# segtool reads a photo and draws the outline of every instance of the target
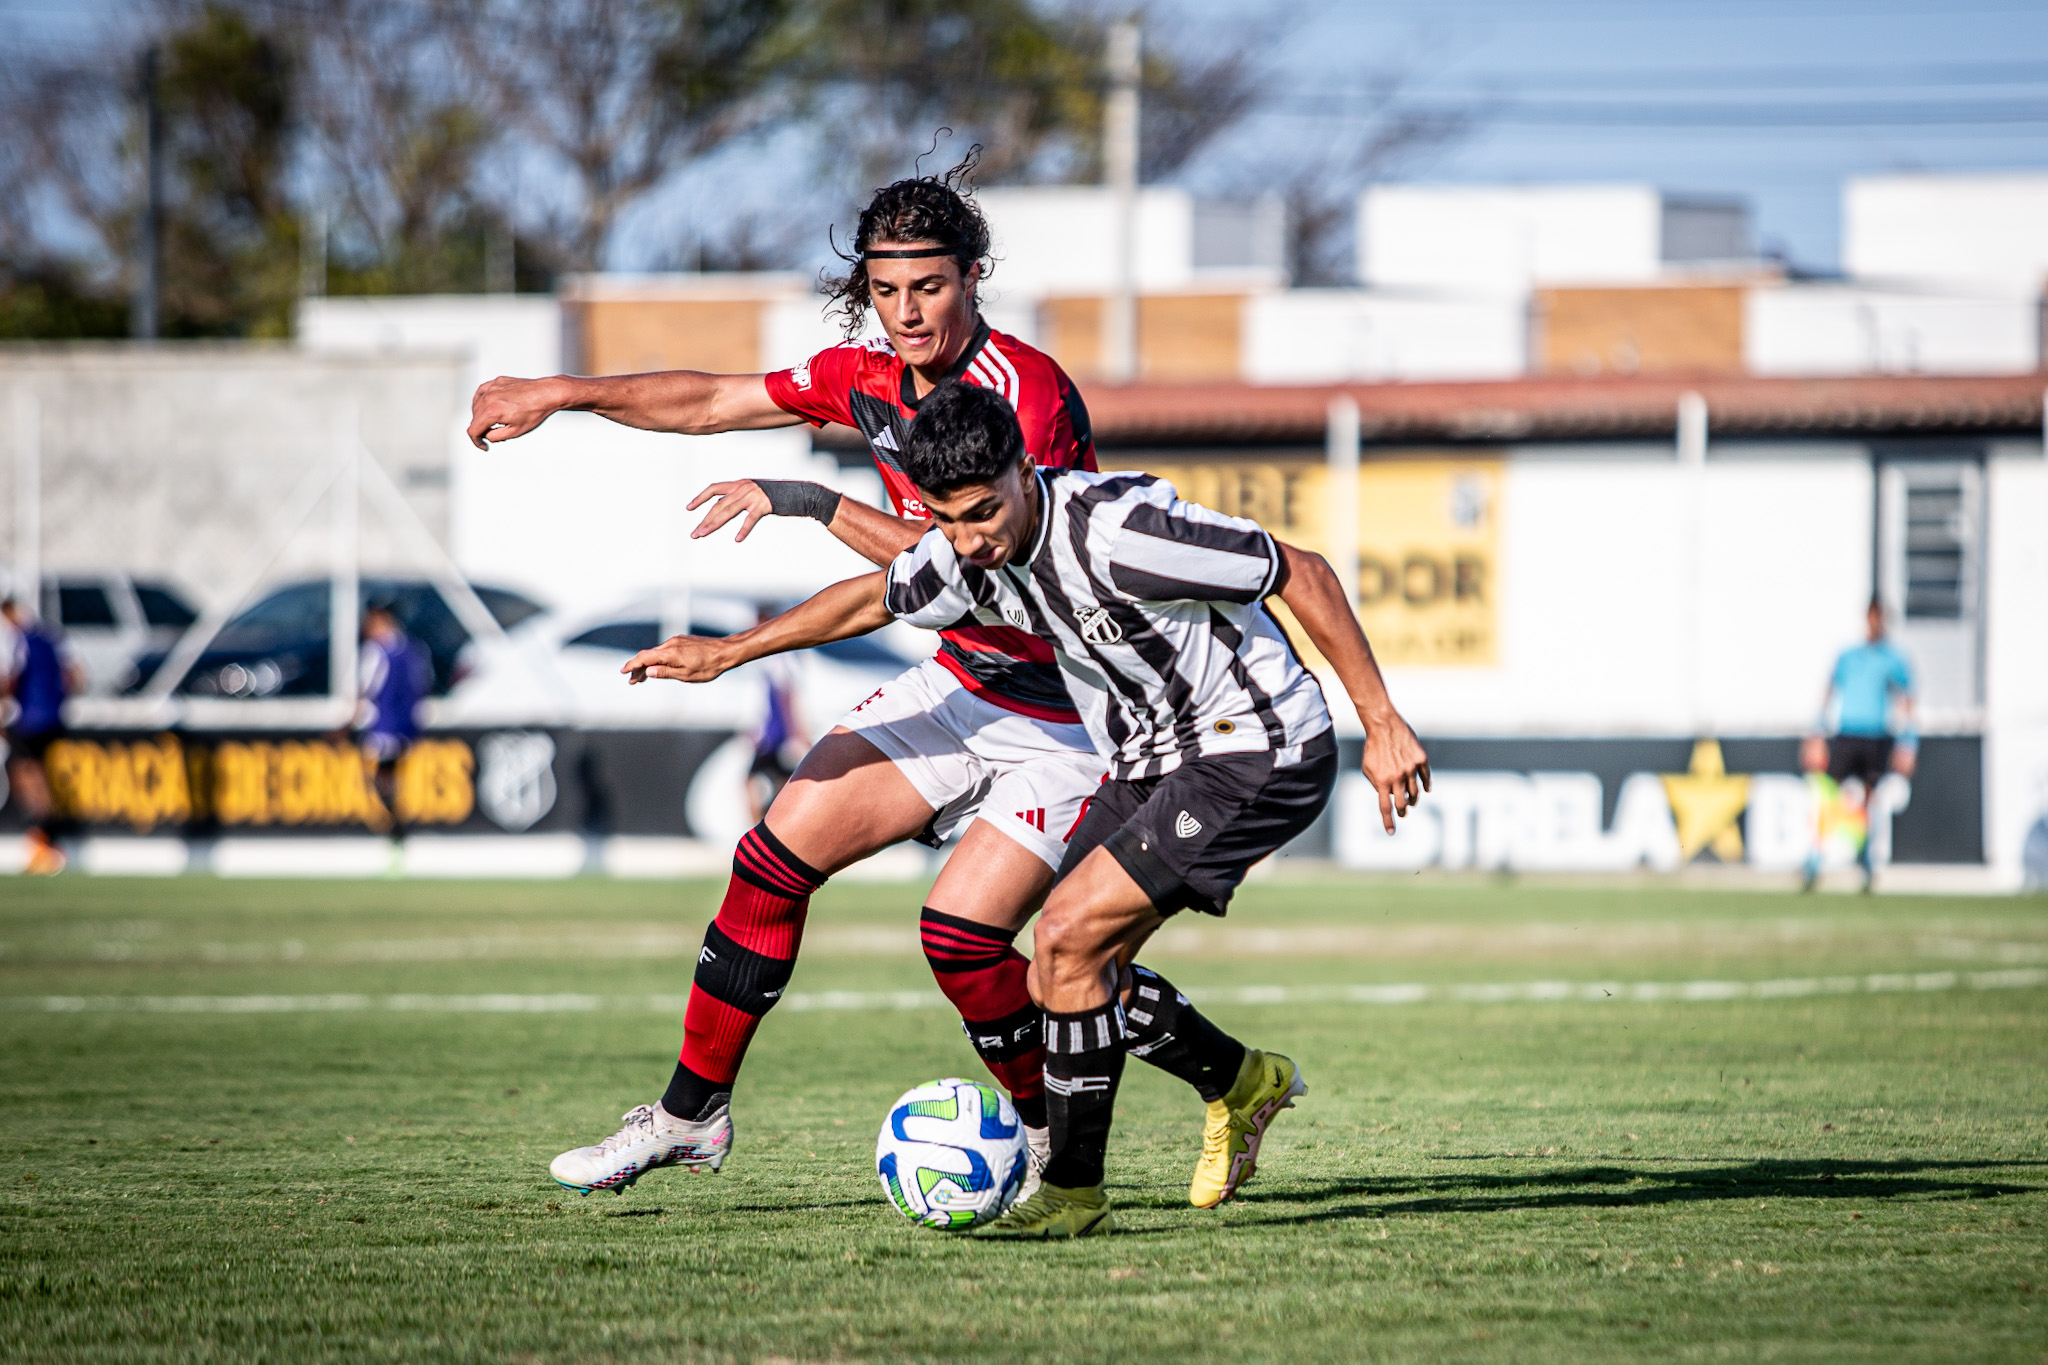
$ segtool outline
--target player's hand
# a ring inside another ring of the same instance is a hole
[[[1824,737],[1817,735],[1808,735],[1802,740],[1800,750],[1801,771],[1808,773],[1817,773],[1824,772],[1828,765],[1827,743]]]
[[[755,481],[747,479],[712,484],[699,493],[688,505],[686,510],[693,510],[715,499],[715,504],[690,534],[692,539],[707,536],[744,514],[746,519],[734,537],[735,543],[744,541],[760,520],[773,514],[770,499]]]
[[[1901,746],[1894,748],[1890,763],[1891,769],[1902,777],[1910,780],[1913,776],[1917,765],[1917,750]]]
[[[680,635],[632,656],[620,669],[634,686],[651,678],[697,683],[709,682],[722,675],[729,667],[724,657],[724,642],[718,639]]]
[[[487,450],[490,442],[513,439],[529,433],[562,407],[557,386],[550,379],[523,379],[500,376],[487,381],[476,390],[472,400],[472,419],[467,428],[468,439],[480,450]]]
[[[1397,714],[1390,712],[1384,719],[1368,724],[1362,768],[1377,793],[1384,826],[1389,835],[1395,832],[1395,816],[1405,816],[1430,786],[1430,771],[1426,753],[1410,726]]]

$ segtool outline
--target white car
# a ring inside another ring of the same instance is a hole
[[[656,681],[631,687],[619,670],[628,657],[674,634],[724,635],[749,627],[759,618],[757,603],[730,596],[645,593],[605,612],[572,616],[549,611],[523,622],[502,641],[476,640],[466,647],[457,672],[461,679],[447,697],[430,703],[430,724],[457,727],[549,724],[602,729],[696,729],[749,733],[760,724],[765,710],[767,661],[746,665],[706,685]],[[800,717],[814,740],[875,689],[936,648],[936,637],[907,627],[891,626],[874,634],[791,655],[780,666],[793,669]]]
[[[79,664],[85,675],[85,696],[108,696],[120,693],[134,680],[137,659],[150,651],[168,649],[199,613],[171,586],[158,580],[134,579],[119,571],[58,573],[42,580],[39,613],[44,621],[60,628],[68,654]]]

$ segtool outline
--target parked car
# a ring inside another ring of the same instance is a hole
[[[629,687],[618,671],[627,658],[680,630],[681,601],[650,592],[604,612],[574,616],[544,615],[531,619],[501,644],[477,641],[465,653],[465,680],[431,712],[438,723],[453,725],[518,725],[541,720],[608,728],[674,728],[748,730],[759,722],[766,695],[756,665],[746,666],[705,685],[666,683]],[[936,638],[908,627],[892,628],[796,654],[800,709],[813,737],[824,732],[857,702],[929,650]],[[690,634],[720,637],[755,624],[758,604],[739,596],[693,594],[687,604]]]
[[[175,689],[188,695],[242,698],[324,694],[328,692],[332,586],[328,579],[284,584],[229,620]],[[432,583],[424,580],[366,577],[360,580],[360,604],[389,604],[405,630],[428,648],[434,666],[430,695],[445,696],[463,674],[462,656],[472,637]],[[506,589],[478,586],[472,589],[501,626],[508,630],[543,612],[542,606],[526,596]],[[167,647],[151,651],[138,660],[130,691],[143,689],[168,655]]]
[[[116,695],[134,683],[137,656],[167,650],[184,629],[196,621],[198,613],[174,587],[158,579],[135,579],[120,571],[59,573],[42,581],[39,608],[41,619],[62,629],[68,649],[84,671],[86,695]]]

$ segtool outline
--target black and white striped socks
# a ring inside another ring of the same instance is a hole
[[[1106,1005],[1078,1013],[1045,1012],[1045,1083],[1052,1156],[1043,1177],[1047,1183],[1064,1188],[1084,1188],[1098,1185],[1103,1181],[1105,1153],[1117,1091],[1123,1073],[1128,1033],[1121,1002],[1114,999]]]

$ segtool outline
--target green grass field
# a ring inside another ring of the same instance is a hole
[[[1313,1092],[1281,1122],[1243,1199],[1212,1213],[1185,1205],[1201,1111],[1188,1091],[1134,1062],[1111,1151],[1118,1234],[1068,1246],[1014,1246],[914,1230],[890,1212],[870,1171],[874,1129],[898,1092],[934,1075],[980,1073],[952,1017],[917,1005],[931,988],[913,934],[919,887],[835,885],[820,895],[792,1000],[763,1027],[737,1102],[739,1152],[720,1176],[657,1173],[624,1197],[567,1195],[545,1176],[555,1151],[600,1137],[665,1083],[711,884],[255,883],[68,879],[0,884],[0,1355],[9,1360],[606,1360],[1957,1359],[2048,1361],[2048,901],[1825,897],[1416,881],[1253,885],[1228,921],[1175,922],[1146,960],[1207,997],[1224,1025],[1301,1060]]]

